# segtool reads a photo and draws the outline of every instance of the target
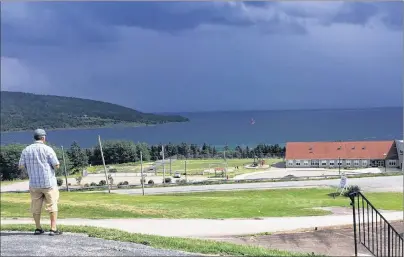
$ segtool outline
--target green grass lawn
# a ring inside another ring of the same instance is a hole
[[[209,240],[191,239],[187,238],[167,237],[130,233],[114,229],[108,229],[85,226],[59,226],[60,229],[65,232],[81,233],[86,234],[91,237],[100,238],[110,240],[136,243],[150,246],[155,248],[175,250],[183,251],[192,253],[207,254],[225,256],[312,256],[314,255],[301,253],[292,253],[284,251],[274,250],[253,246],[238,245],[230,243],[220,242]],[[27,225],[1,225],[1,231],[32,231],[34,226]],[[48,230],[50,227],[43,227]]]
[[[348,198],[342,197],[333,198],[327,195],[335,190],[333,189],[277,189],[275,190],[237,191],[159,195],[141,196],[98,193],[61,192],[60,208],[60,218],[214,218],[245,218],[326,215],[330,212],[311,208],[318,207],[329,207],[333,206],[350,207],[350,202]],[[28,193],[2,193],[1,202],[1,217],[30,217],[29,209],[30,199]],[[403,210],[403,193],[365,193],[376,208],[384,210]]]

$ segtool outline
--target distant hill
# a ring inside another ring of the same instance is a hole
[[[111,126],[115,124],[147,125],[158,124],[173,122],[184,122],[189,120],[179,115],[159,115],[147,113],[143,113],[129,108],[114,104],[98,101],[69,97],[54,96],[17,92],[1,91],[1,131],[15,131],[32,130],[38,128],[51,129],[74,128],[91,128]]]

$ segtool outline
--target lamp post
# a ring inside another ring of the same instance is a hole
[[[341,161],[340,157],[338,157],[338,161],[339,171],[339,175],[341,175],[341,170],[340,172],[341,165]]]
[[[384,162],[385,166],[384,164],[385,168],[385,174],[387,171],[387,161],[386,157],[387,159],[387,154],[386,153],[382,154],[384,155],[384,160],[385,164]]]

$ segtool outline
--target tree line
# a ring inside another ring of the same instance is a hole
[[[276,144],[274,145],[260,144],[254,147],[240,146],[233,148],[226,146],[222,149],[218,149],[214,146],[205,143],[201,145],[184,143],[176,144],[169,143],[164,146],[164,154],[166,159],[170,158],[185,159],[236,158],[258,158],[283,157],[286,149]],[[102,149],[106,165],[134,162],[139,162],[142,154],[143,161],[156,161],[162,159],[162,145],[149,145],[145,143],[135,143],[131,141],[124,141],[112,140],[102,142]],[[99,145],[89,148],[82,148],[77,142],[73,142],[69,148],[65,149],[64,160],[63,159],[63,153],[61,148],[50,144],[55,151],[61,163],[61,168],[56,171],[58,177],[63,175],[64,163],[65,161],[67,171],[75,170],[79,170],[90,165],[102,165],[101,151]],[[25,172],[18,169],[18,163],[22,150],[27,146],[20,144],[9,144],[1,147],[0,156],[0,172],[1,180],[26,179],[28,175]]]

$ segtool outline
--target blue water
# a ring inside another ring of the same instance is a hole
[[[179,123],[133,128],[117,128],[62,130],[48,131],[48,141],[54,144],[68,146],[75,140],[83,147],[91,147],[97,144],[99,134],[103,140],[114,139],[131,140],[137,142],[145,142],[151,144],[166,143],[170,142],[175,143],[183,142],[201,144],[205,142],[219,147],[227,144],[231,147],[238,145],[247,145],[251,146],[261,143],[282,145],[288,141],[324,141],[347,140],[380,140],[403,139],[403,108],[376,108],[374,109],[352,110],[313,110],[291,111],[256,111],[234,112],[189,113],[181,114],[191,119],[189,123]],[[16,143],[32,143],[32,133],[26,132],[1,133],[1,144]],[[253,126],[250,122],[252,118],[256,121]]]

